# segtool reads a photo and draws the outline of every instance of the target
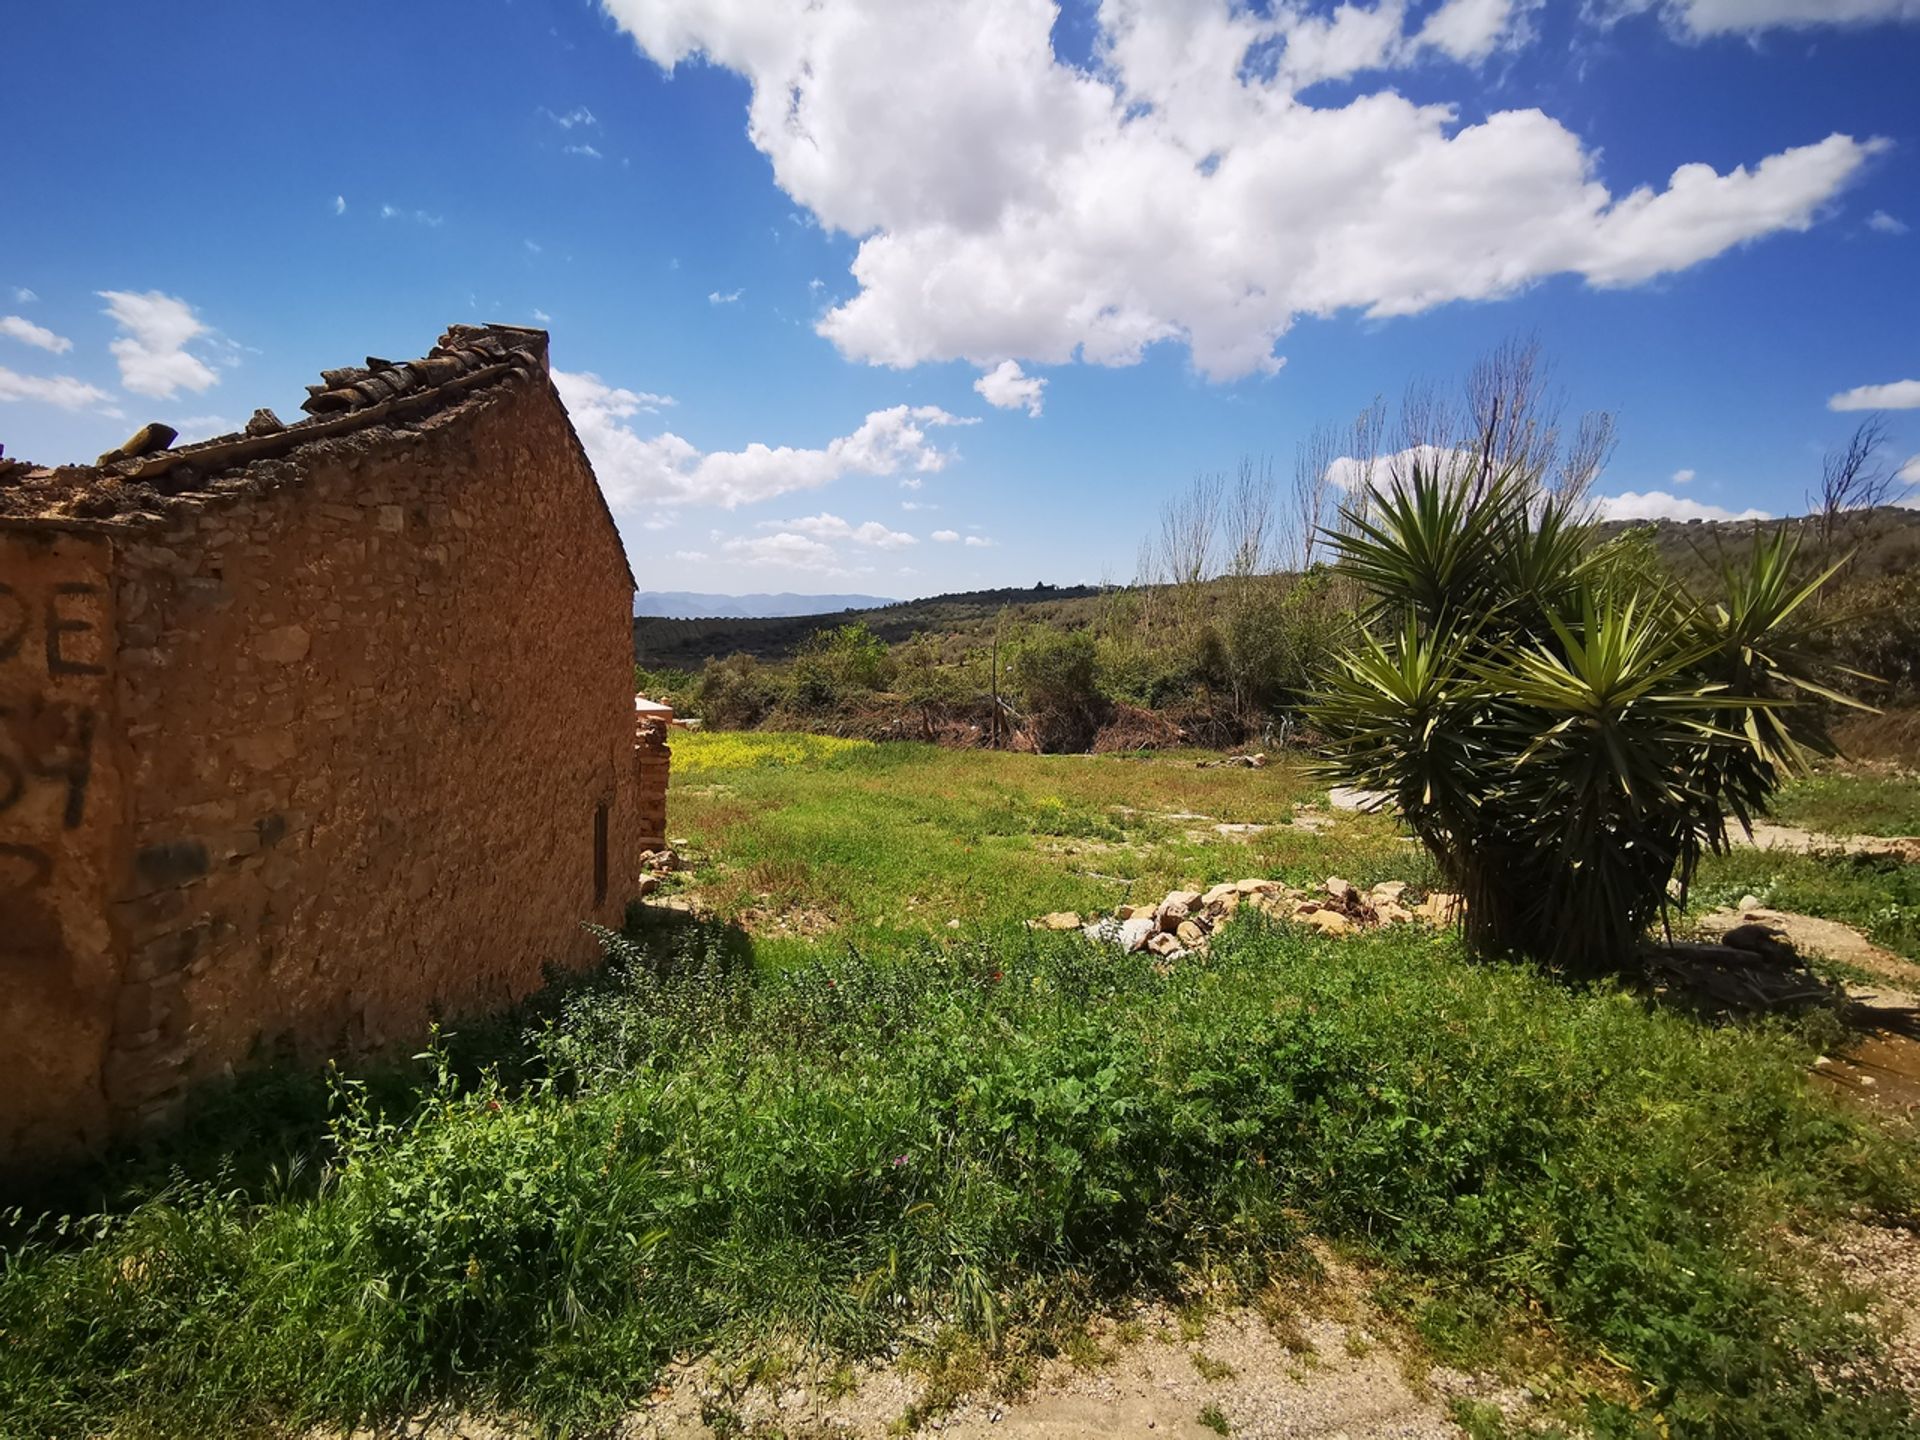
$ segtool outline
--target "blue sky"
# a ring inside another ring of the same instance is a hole
[[[447,322],[488,319],[549,326],[558,378],[620,518],[643,588],[924,593],[987,584],[1127,578],[1162,501],[1195,474],[1267,454],[1286,472],[1305,432],[1421,378],[1451,378],[1507,335],[1537,334],[1573,407],[1615,410],[1622,442],[1597,488],[1618,513],[1792,512],[1860,414],[1838,404],[1885,408],[1900,464],[1920,449],[1920,5],[1912,0],[1375,0],[1346,5],[1212,0],[820,0],[411,0],[405,4],[137,6],[73,0],[0,20],[15,117],[0,148],[0,187],[12,203],[0,252],[0,442],[11,457],[86,460],[152,418],[197,436],[237,428],[259,404],[291,416],[321,366],[423,352]]]

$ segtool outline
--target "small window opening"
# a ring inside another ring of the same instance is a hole
[[[608,827],[609,813],[607,803],[601,802],[596,808],[594,822],[594,903],[596,908],[605,904],[607,899],[609,862],[608,849]]]

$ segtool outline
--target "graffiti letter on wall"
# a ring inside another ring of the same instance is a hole
[[[49,676],[74,675],[100,675],[106,672],[101,665],[69,658],[62,653],[62,634],[92,633],[96,629],[91,621],[62,615],[59,600],[64,596],[96,595],[100,592],[97,586],[80,582],[57,584],[48,599],[46,609],[46,659]]]
[[[26,604],[10,585],[0,581],[0,664],[10,660],[18,653],[27,630],[29,618]]]

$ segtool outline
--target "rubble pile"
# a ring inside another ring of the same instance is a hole
[[[1418,921],[1433,925],[1449,924],[1462,904],[1460,897],[1440,891],[1418,895],[1406,881],[1381,882],[1364,891],[1345,879],[1330,877],[1318,892],[1306,892],[1270,879],[1253,878],[1220,883],[1205,891],[1176,890],[1155,904],[1118,906],[1110,915],[1086,919],[1074,912],[1056,912],[1029,922],[1029,928],[1050,931],[1080,930],[1090,939],[1131,952],[1145,950],[1166,961],[1207,949],[1210,939],[1243,905],[1274,919],[1310,926],[1326,934],[1347,935],[1382,926]]]

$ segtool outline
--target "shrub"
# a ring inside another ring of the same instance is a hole
[[[1513,469],[1476,481],[1424,461],[1332,536],[1341,567],[1373,597],[1359,647],[1332,671],[1310,717],[1330,740],[1329,774],[1350,784],[1389,792],[1450,881],[1467,897],[1467,934],[1481,951],[1513,951],[1586,973],[1625,966],[1678,876],[1683,894],[1703,851],[1724,849],[1728,823],[1745,824],[1810,750],[1831,753],[1821,707],[1803,702],[1811,684],[1805,603],[1820,586],[1791,581],[1795,542],[1784,531],[1756,540],[1746,567],[1723,574],[1724,604],[1707,605],[1644,582],[1634,565],[1617,566],[1571,503],[1542,495],[1532,477]]]
[[[855,622],[838,627],[816,631],[802,652],[801,663],[810,662],[837,687],[852,690],[880,690],[891,683],[895,670],[895,663],[886,644],[863,622]]]
[[[694,697],[696,708],[706,724],[720,729],[748,729],[759,723],[781,700],[781,686],[752,655],[736,654],[724,660],[709,660],[702,670]]]
[[[1087,748],[1107,711],[1100,687],[1096,641],[1089,631],[1033,627],[1020,634],[1012,645],[1006,668],[1011,684],[1029,718],[1037,747],[1046,751]]]

